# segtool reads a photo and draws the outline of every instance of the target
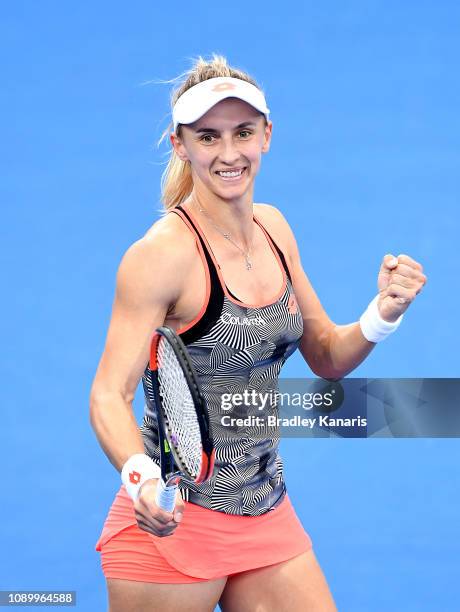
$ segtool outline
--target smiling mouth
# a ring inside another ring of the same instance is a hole
[[[246,167],[245,167],[232,171],[216,171],[215,174],[216,174],[223,180],[229,182],[231,182],[239,180],[247,170]]]

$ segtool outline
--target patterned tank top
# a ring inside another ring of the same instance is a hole
[[[219,266],[203,232],[197,222],[180,205],[169,212],[178,214],[194,235],[205,268],[207,289],[205,303],[193,321],[177,331],[187,348],[199,379],[210,417],[212,435],[216,451],[214,471],[210,480],[196,485],[183,480],[179,483],[182,499],[206,508],[229,514],[254,516],[261,515],[276,508],[283,500],[287,490],[283,475],[283,463],[278,451],[279,435],[271,427],[269,435],[265,436],[251,426],[239,428],[237,436],[226,435],[223,428],[215,425],[222,416],[222,393],[243,394],[244,390],[268,393],[278,390],[278,375],[285,361],[298,348],[303,330],[303,321],[293,290],[290,271],[283,254],[254,214],[253,219],[260,227],[266,237],[283,273],[283,284],[278,296],[267,305],[248,305],[239,300],[226,286]],[[154,399],[149,379],[147,366],[142,379],[145,397],[143,424],[140,428],[146,453],[159,465],[160,460],[157,421]]]

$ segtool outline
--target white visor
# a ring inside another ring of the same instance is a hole
[[[173,120],[174,130],[176,130],[178,124],[189,124],[195,122],[217,103],[229,97],[234,97],[246,102],[265,115],[268,122],[269,109],[267,107],[264,95],[260,89],[248,82],[237,78],[229,77],[215,77],[201,82],[184,92],[175,103],[172,114]]]

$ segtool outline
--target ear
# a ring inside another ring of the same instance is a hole
[[[272,133],[272,127],[273,125],[271,121],[268,121],[268,122],[264,129],[264,140],[262,148],[262,152],[265,153],[269,152]]]
[[[188,161],[188,156],[184,145],[180,137],[174,132],[170,132],[170,140],[173,148],[179,158],[184,162]]]

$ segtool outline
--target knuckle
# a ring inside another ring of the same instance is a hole
[[[410,280],[406,277],[408,276],[400,275],[399,274],[398,282],[399,280],[399,285],[400,283],[403,287],[407,287],[410,286]]]

